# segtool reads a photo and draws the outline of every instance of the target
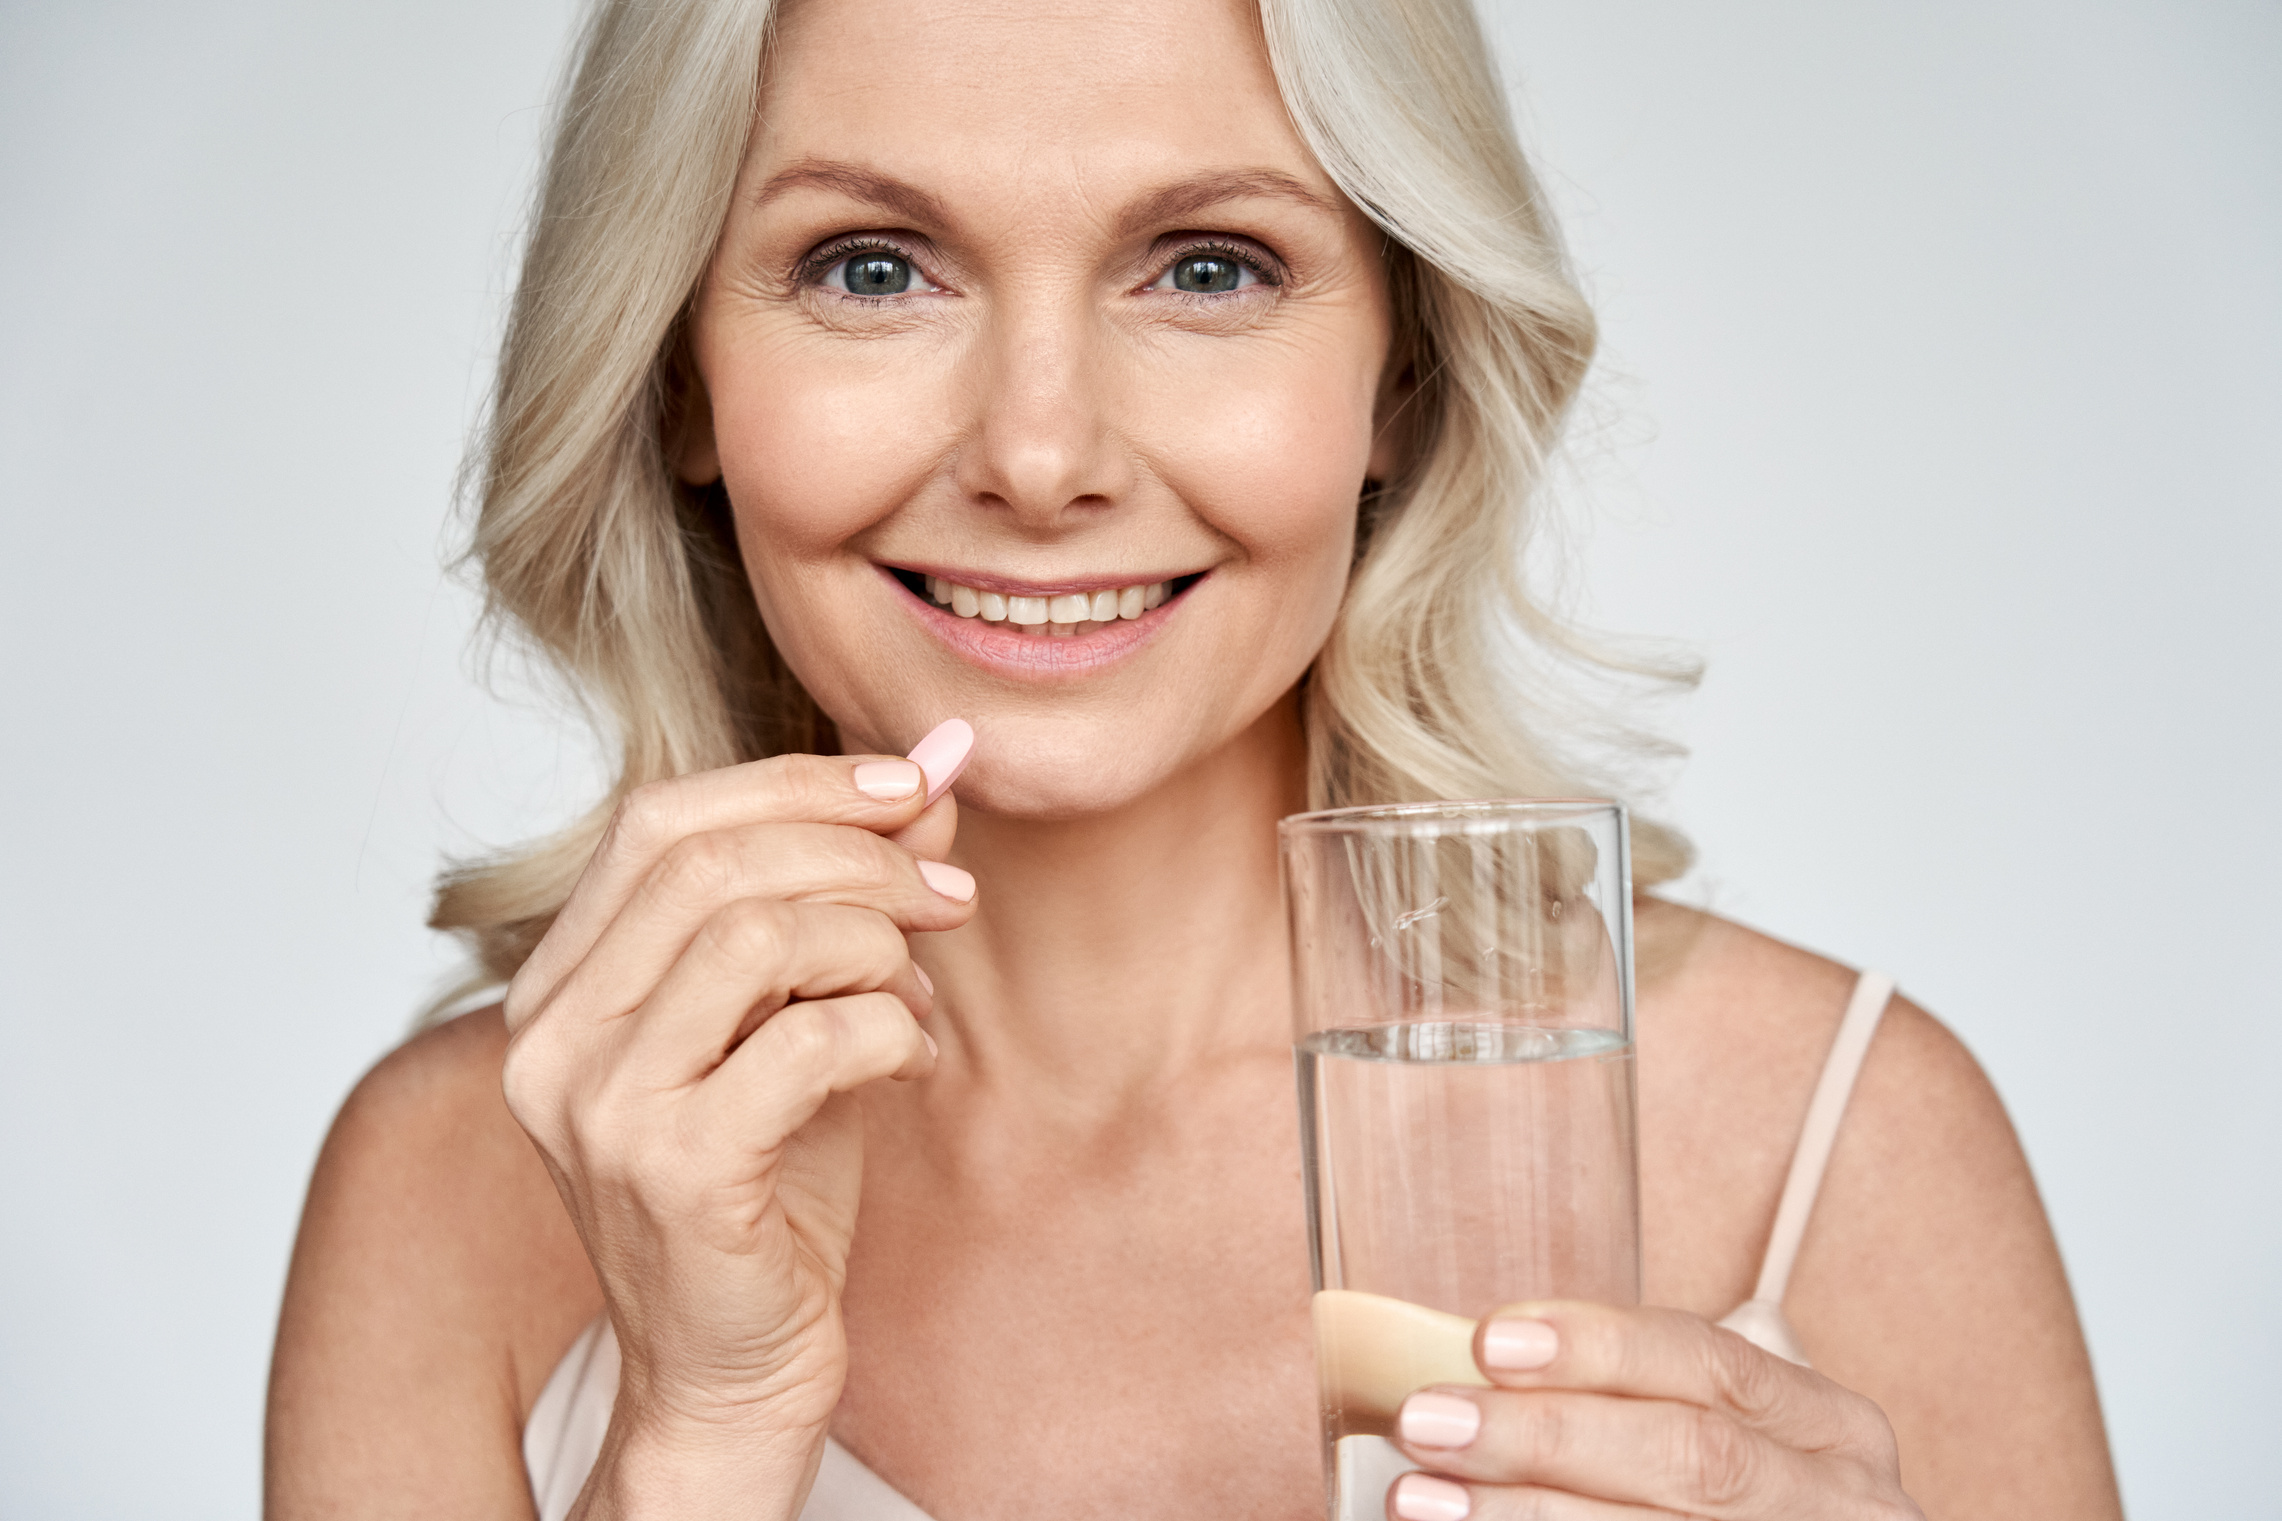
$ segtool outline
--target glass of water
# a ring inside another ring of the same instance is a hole
[[[1279,828],[1294,977],[1295,1034],[1329,1516],[1335,1521],[1383,1518],[1387,1485],[1412,1466],[1386,1439],[1403,1398],[1428,1383],[1481,1384],[1470,1346],[1476,1320],[1509,1301],[1558,1297],[1636,1304],[1640,1281],[1632,1028],[1631,898],[1626,817],[1620,805],[1594,800],[1435,803],[1331,810],[1287,817]]]

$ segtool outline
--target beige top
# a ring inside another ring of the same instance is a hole
[[[1773,1353],[1803,1364],[1807,1360],[1779,1307],[1856,1077],[1895,983],[1884,974],[1866,971],[1858,981],[1808,1107],[1753,1296],[1719,1323]],[[617,1391],[621,1358],[613,1329],[605,1315],[587,1327],[566,1353],[539,1396],[525,1428],[522,1450],[540,1521],[564,1521],[599,1454]],[[931,1521],[928,1515],[835,1441],[827,1439],[817,1477],[799,1521]],[[1392,1445],[1370,1438],[1351,1438],[1341,1445],[1370,1444],[1371,1450],[1340,1453],[1342,1467],[1367,1468],[1374,1485],[1382,1471],[1388,1482],[1411,1466]]]

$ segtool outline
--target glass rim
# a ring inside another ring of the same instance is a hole
[[[1374,826],[1395,825],[1398,833],[1427,832],[1419,826],[1451,825],[1464,826],[1505,819],[1565,822],[1593,816],[1628,817],[1625,805],[1617,799],[1601,797],[1559,797],[1553,798],[1454,799],[1387,804],[1367,804],[1301,812],[1280,819],[1277,826],[1279,838],[1367,832]]]

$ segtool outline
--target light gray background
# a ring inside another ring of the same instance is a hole
[[[1609,333],[1585,466],[1595,505],[1584,550],[1594,612],[1611,625],[1689,641],[1712,661],[1707,686],[1669,719],[1698,751],[1674,798],[1707,863],[1695,891],[1729,912],[1852,961],[1889,967],[1963,1033],[2003,1087],[2038,1168],[2090,1328],[2129,1502],[2142,1519],[2277,1515],[2282,1339],[2275,879],[2282,497],[2282,13],[2269,3],[1505,3],[1494,24]],[[0,788],[0,1517],[221,1517],[253,1513],[267,1344],[302,1185],[329,1112],[451,962],[418,924],[438,853],[542,829],[595,784],[589,749],[543,711],[494,703],[467,676],[471,599],[438,573],[454,466],[480,391],[547,86],[569,19],[564,0],[341,4],[53,2],[0,11]]]

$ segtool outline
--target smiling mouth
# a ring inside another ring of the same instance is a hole
[[[1206,574],[1199,572],[1162,581],[1095,590],[1031,596],[975,588],[919,571],[885,567],[910,593],[958,618],[1002,625],[1008,632],[1037,637],[1076,638],[1122,622],[1137,620],[1187,591]]]

